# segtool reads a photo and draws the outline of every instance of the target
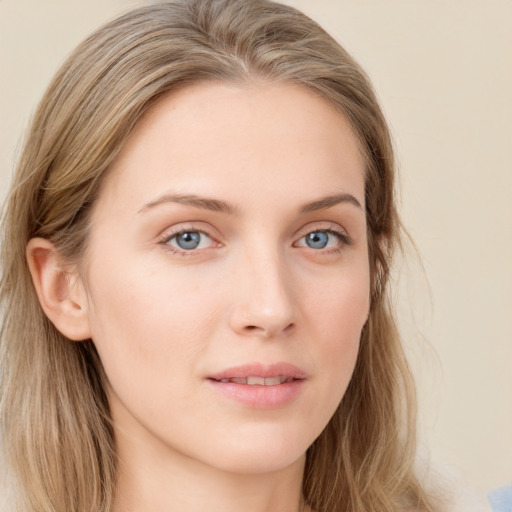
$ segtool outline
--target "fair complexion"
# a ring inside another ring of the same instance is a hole
[[[115,512],[297,512],[301,506],[301,483],[307,449],[325,427],[346,391],[357,357],[360,335],[369,311],[369,272],[364,195],[364,161],[349,123],[331,105],[304,88],[288,84],[251,84],[240,87],[213,83],[192,86],[159,99],[138,124],[109,173],[94,207],[88,249],[80,271],[65,278],[57,254],[48,242],[35,238],[28,245],[28,259],[43,308],[58,328],[71,339],[93,338],[105,369],[120,463]]]

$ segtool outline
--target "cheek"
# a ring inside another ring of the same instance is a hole
[[[219,302],[211,288],[202,286],[179,275],[167,275],[163,272],[145,270],[148,266],[127,264],[126,273],[119,265],[114,269],[110,269],[105,265],[89,278],[95,285],[91,290],[90,320],[92,336],[110,380],[115,380],[119,374],[128,372],[141,378],[155,378],[159,375],[168,375],[170,366],[178,372],[202,349],[214,326]]]
[[[366,267],[362,267],[332,280],[329,286],[325,288],[323,292],[310,297],[308,309],[310,322],[314,322],[317,327],[317,338],[319,342],[322,365],[330,379],[332,385],[344,391],[352,374],[358,354],[361,332],[368,318],[369,306],[369,275]]]
[[[357,265],[349,266],[341,271],[333,273],[330,277],[323,280],[320,286],[315,287],[310,283],[305,284],[301,294],[305,310],[309,310],[317,318],[319,322],[328,332],[337,333],[343,337],[354,331],[360,332],[368,317],[370,297],[370,284],[369,271],[364,259]]]
[[[154,426],[163,423],[171,431],[170,423],[162,420],[163,411],[178,409],[185,415],[192,416],[201,404],[197,404],[198,397],[192,393],[189,384],[198,374],[197,362],[205,351],[215,329],[218,301],[208,288],[191,286],[177,276],[168,276],[163,272],[159,274],[132,267],[129,279],[120,279],[121,272],[95,276],[94,301],[92,313],[92,337],[103,365],[109,384],[111,396],[111,405],[118,421],[123,421],[119,416],[125,409],[142,424],[152,430]]]

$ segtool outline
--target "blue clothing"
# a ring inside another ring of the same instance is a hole
[[[508,486],[505,486],[492,491],[488,495],[488,499],[491,505],[493,512],[512,512],[512,485]]]

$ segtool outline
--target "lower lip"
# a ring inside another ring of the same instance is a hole
[[[253,408],[264,409],[269,409],[282,407],[294,401],[299,395],[305,382],[305,379],[298,379],[293,381],[271,386],[241,384],[230,382],[225,383],[209,379],[208,381],[213,389],[227,397]]]

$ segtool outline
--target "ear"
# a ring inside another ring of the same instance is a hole
[[[51,242],[41,238],[32,238],[27,245],[26,255],[29,268],[39,301],[44,312],[57,329],[65,336],[74,341],[84,340],[91,337],[88,312],[88,301],[84,286],[77,273],[68,271],[63,263],[63,259]]]

